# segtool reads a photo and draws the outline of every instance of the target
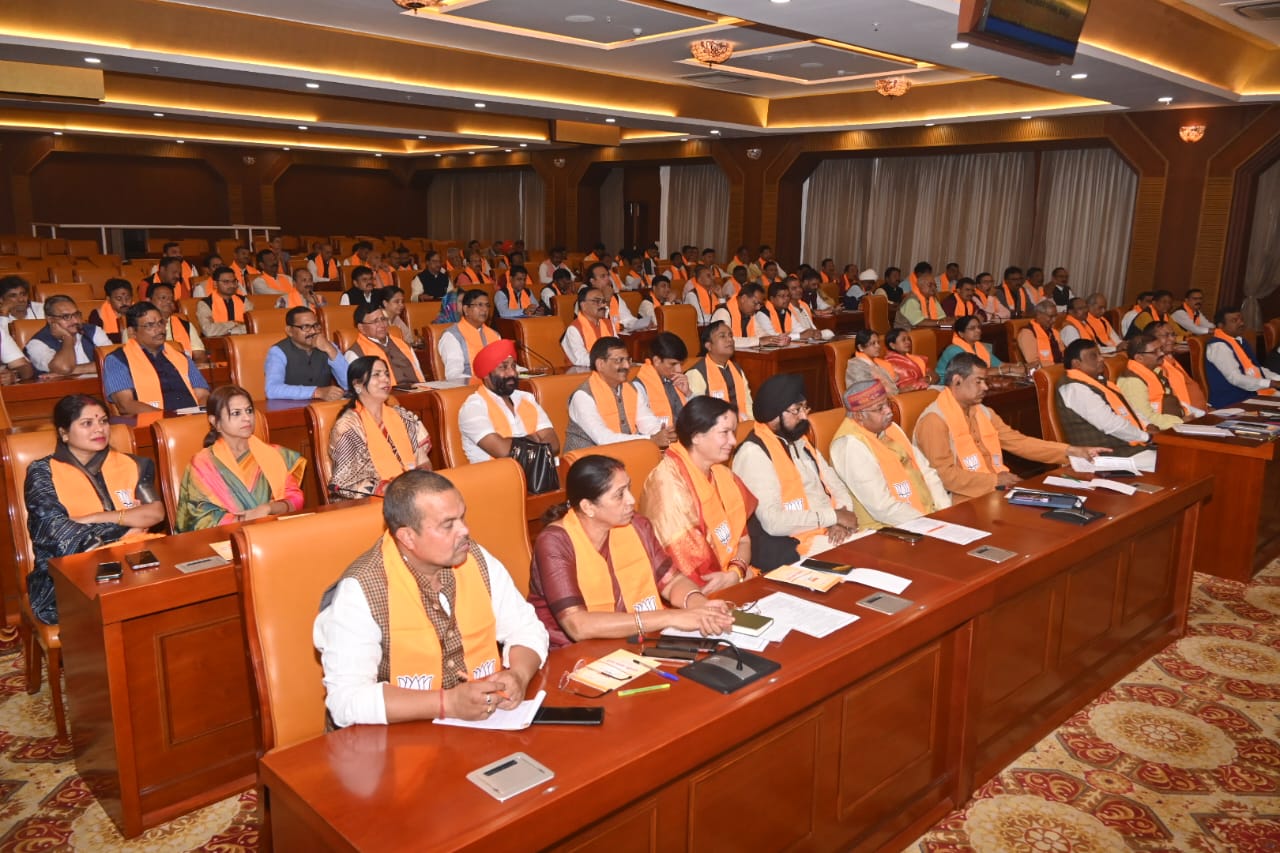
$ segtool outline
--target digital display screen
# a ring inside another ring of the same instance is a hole
[[[1022,43],[1069,58],[1074,57],[1078,41],[1089,5],[1089,0],[986,0],[979,30],[988,34]]]

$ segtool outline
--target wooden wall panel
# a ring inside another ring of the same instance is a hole
[[[279,218],[278,223],[287,233],[322,234],[425,234],[430,230],[426,218],[426,196],[411,186],[405,186],[387,169],[347,169],[308,164],[294,165],[283,173],[275,185],[275,205]]]
[[[198,160],[55,151],[41,161],[30,174],[31,215],[38,221],[78,223],[102,222],[138,224],[165,223],[197,225],[222,224],[228,221],[227,187],[216,172],[207,164]]]

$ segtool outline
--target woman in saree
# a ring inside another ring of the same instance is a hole
[[[909,331],[901,328],[893,328],[885,336],[885,347],[884,358],[893,368],[894,379],[900,393],[925,389],[937,378],[928,368],[926,360],[912,352],[912,339]]]
[[[254,435],[255,411],[249,392],[237,386],[222,386],[210,394],[206,405],[210,429],[202,448],[192,459],[183,477],[179,494],[175,527],[178,533],[295,512],[301,509],[304,501],[301,483],[306,463],[300,454],[290,449],[266,443]]]
[[[348,383],[350,399],[335,422],[329,441],[329,453],[332,466],[331,480],[328,486],[331,496],[338,499],[350,499],[382,494],[387,484],[399,474],[414,468],[431,469],[429,454],[431,442],[428,432],[415,413],[389,403],[392,387],[392,377],[386,361],[376,356],[363,356],[351,362],[348,368]]]
[[[755,498],[726,464],[735,448],[738,419],[733,407],[726,401],[701,395],[690,399],[676,419],[677,443],[672,444],[646,480],[639,513],[649,519],[658,538],[677,569],[708,593],[742,582],[751,576],[751,546],[746,523],[755,508]]]

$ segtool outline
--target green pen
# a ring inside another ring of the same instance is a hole
[[[663,683],[661,684],[653,685],[623,690],[618,691],[618,696],[623,697],[650,692],[670,689],[670,683]]]

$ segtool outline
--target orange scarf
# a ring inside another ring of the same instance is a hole
[[[208,297],[212,315],[214,321],[221,323],[229,322],[244,323],[245,319],[245,301],[240,295],[234,295],[230,297],[233,301],[233,316],[229,317],[227,312],[226,299],[216,293]]]
[[[456,285],[460,291],[464,286],[461,280],[464,276],[468,279],[468,284],[471,288],[488,286],[487,287],[492,288],[492,278],[482,273],[477,277],[477,273],[469,267],[464,267],[459,274]]]
[[[300,291],[293,287],[286,295],[286,309],[291,309],[297,307],[301,307],[306,304]]]
[[[1130,358],[1125,367],[1130,373],[1144,382],[1147,388],[1149,404],[1154,412],[1163,414],[1163,405],[1166,391],[1158,375],[1148,368],[1134,360]],[[1169,386],[1172,390],[1172,382]]]
[[[1021,288],[1017,290],[1017,297],[1006,281],[1002,281],[1000,286],[1006,297],[1006,305],[1011,312],[1015,312],[1021,310],[1024,292]]]
[[[316,273],[317,277],[331,280],[339,277],[338,265],[335,259],[331,257],[327,262],[323,259],[321,255],[318,254],[312,259],[316,266]]]
[[[289,293],[295,289],[291,278],[282,274],[278,274],[273,276],[264,272],[259,276],[271,285],[282,294]]]
[[[54,489],[58,499],[71,519],[77,518],[105,511],[101,498],[84,471],[73,465],[51,458],[49,463]],[[134,498],[138,482],[138,466],[134,458],[110,448],[101,468],[101,472],[112,501],[112,509],[119,511],[138,506]]]
[[[699,360],[703,363],[707,382],[707,395],[717,399],[729,401],[728,388],[719,365],[706,356]],[[735,363],[730,359],[726,364],[732,377],[735,391],[734,396],[737,402],[739,419],[744,420],[752,420],[752,413],[745,409],[749,390],[745,378]]]
[[[1203,315],[1198,311],[1190,307],[1189,304],[1185,302],[1181,306],[1190,319],[1193,325],[1199,325],[1203,323]]]
[[[1078,369],[1071,369],[1066,371],[1066,376],[1082,383],[1102,393],[1108,404],[1117,415],[1124,418],[1138,430],[1143,429],[1121,396],[1118,389],[1109,382],[1103,383]],[[1130,444],[1141,444],[1141,442],[1130,442]]]
[[[385,640],[391,684],[402,688],[420,690],[442,689],[455,673],[443,673],[443,657],[439,634],[427,614],[423,601],[424,591],[404,560],[392,535],[384,532],[381,543],[381,555],[387,583],[388,636]],[[496,651],[498,646],[492,599],[474,555],[469,552],[465,561],[452,569],[456,582],[453,616],[461,635],[467,679],[481,679],[496,673],[500,666]]]
[[[262,272],[251,266],[240,267],[233,262],[232,268],[236,275],[242,292],[244,292],[247,286],[247,282],[251,281],[250,276],[258,276]]]
[[[583,340],[584,347],[588,353],[600,337],[617,335],[616,327],[611,319],[605,318],[593,324],[585,315],[579,314],[573,325],[577,327]]]
[[[976,406],[976,418],[979,434],[979,441],[975,442],[969,423],[969,419],[949,388],[945,388],[935,401],[938,411],[946,422],[956,456],[962,468],[970,472],[999,473],[1009,470],[1003,463],[998,433],[987,411],[980,405]],[[979,443],[986,455],[980,452]]]
[[[1037,344],[1037,353],[1039,357],[1039,361],[1042,366],[1047,366],[1055,363],[1052,347],[1050,341],[1050,333],[1046,332],[1034,319],[1029,325],[1035,336]],[[1051,329],[1053,341],[1057,343],[1059,354],[1063,351],[1061,340],[1057,330]]]
[[[774,328],[775,334],[788,334],[788,330],[785,328],[783,319],[772,302],[766,301],[764,310],[768,312],[772,324]],[[789,311],[787,315],[789,319]]]
[[[739,544],[747,526],[747,516],[745,502],[732,471],[723,464],[712,465],[709,478],[702,473],[693,462],[686,449],[680,443],[672,443],[665,453],[683,467],[687,479],[692,485],[700,510],[700,521],[706,532],[705,538],[715,553],[720,570],[724,570],[737,553]]]
[[[116,334],[120,333],[119,315],[108,300],[103,302],[98,309],[98,314],[102,324],[102,330],[107,334]]]
[[[921,302],[922,313],[925,319],[938,320],[943,320],[946,316],[940,303],[935,296],[931,296],[927,297],[927,301],[921,301],[918,293],[916,299]]]
[[[1203,390],[1199,384],[1194,382],[1173,356],[1165,356],[1161,365],[1175,395],[1184,407],[1193,407],[1199,409],[1204,409],[1208,406]]]
[[[857,352],[855,357],[875,366],[884,371],[891,380],[895,377],[895,372],[892,365],[887,359],[881,358],[874,358],[868,355],[864,352]]]
[[[1095,334],[1095,339],[1098,343],[1110,345],[1114,337],[1114,332],[1108,320],[1104,317],[1099,317],[1089,314],[1087,317],[1088,324]]]
[[[476,392],[485,403],[495,433],[504,438],[510,438],[514,435],[508,415],[508,407],[488,388],[483,386]],[[525,436],[532,436],[537,432],[538,412],[536,405],[529,399],[523,397],[514,410],[523,424]]]
[[[289,471],[279,451],[271,445],[254,436],[250,436],[248,440],[249,451],[246,461],[262,472],[270,488],[272,501],[285,499]],[[237,477],[247,492],[251,492],[253,485],[253,467],[237,461],[224,439],[220,438],[211,447],[212,454],[232,475]],[[234,507],[223,507],[230,511],[240,511]]]
[[[674,417],[671,405],[665,391],[665,384],[650,360],[646,360],[639,370],[637,376],[645,389],[650,408],[656,416],[666,418],[668,424],[674,423]],[[676,392],[682,403],[687,402],[686,396],[676,388]]]
[[[403,421],[396,409],[384,403],[382,425],[378,424],[363,405],[357,401],[355,408],[361,422],[370,456],[377,474],[381,481],[386,482],[406,471],[416,467],[416,449]]]
[[[183,352],[190,356],[193,351],[191,338],[187,328],[178,316],[175,314],[170,316],[170,332],[172,340],[182,348]]]
[[[845,417],[834,437],[849,436],[863,444],[873,455],[889,489],[890,496],[900,503],[908,504],[923,516],[935,510],[932,497],[924,487],[922,474],[915,470],[917,485],[913,485],[912,472],[907,469],[908,463],[915,469],[915,461],[910,440],[896,423],[891,423],[882,436],[875,435],[853,419]]]
[[[570,510],[559,523],[568,535],[574,550],[576,577],[587,610],[591,612],[615,612],[614,583],[615,579],[627,613],[656,611],[663,608],[655,580],[651,561],[634,527],[630,524],[612,528],[607,536],[612,572],[601,553],[590,541],[575,510]]]
[[[131,338],[122,348],[133,380],[135,395],[138,401],[158,409],[164,409],[164,402],[158,373],[136,339]],[[173,351],[167,344],[162,344],[161,353],[177,371],[191,396],[195,399],[194,389],[188,376],[188,360],[185,355]]]
[[[768,426],[757,422],[753,427],[753,433],[762,443],[770,459],[773,468],[779,480],[781,503],[784,509],[806,511],[811,510],[799,472],[786,447]],[[824,528],[816,528],[809,531],[792,535],[799,540],[799,552],[803,555],[818,535],[824,532]],[[798,443],[816,459],[817,454],[807,440],[803,438]],[[823,479],[824,489],[830,494],[831,490]],[[821,467],[818,472],[821,478]]]
[[[703,316],[709,318],[714,311],[715,306],[711,295],[707,289],[703,287],[695,281],[692,285],[692,289],[696,294],[696,298],[698,303],[701,308]]]
[[[938,280],[938,292],[948,292],[952,290],[952,285],[947,275],[943,273]]]
[[[794,307],[798,307],[806,316],[811,327],[816,327],[814,323],[813,314],[807,303],[801,300],[793,303]]]
[[[618,398],[605,380],[604,381],[594,369],[588,381],[588,388],[593,397],[595,405],[605,425],[614,433],[622,433],[622,426],[618,408]],[[638,408],[638,393],[629,382],[625,382],[620,386],[622,404],[629,427],[629,434],[639,434],[637,426]]]
[[[454,325],[466,343],[468,364],[471,384],[477,385],[481,384],[479,379],[474,375],[474,361],[481,350],[489,343],[495,342],[501,338],[498,332],[487,325],[478,328],[465,321],[460,321]],[[416,366],[416,358],[411,358],[414,362]]]
[[[1215,339],[1226,342],[1231,347],[1243,373],[1248,376],[1259,379],[1263,376],[1260,370],[1236,339],[1228,335],[1220,329],[1215,329],[1213,335]],[[1273,389],[1265,389],[1259,393],[1274,393]]]
[[[724,304],[731,318],[731,330],[735,338],[740,337],[759,337],[760,333],[754,316],[747,319],[745,333],[743,329],[743,319],[740,307],[735,297]]]
[[[967,341],[958,335],[953,334],[952,344],[982,360],[987,367],[991,367],[990,351],[980,342],[971,344]]]
[[[413,368],[418,382],[421,383],[426,381],[415,353],[407,343],[397,336],[388,334],[389,344],[399,350],[409,362]],[[355,345],[363,355],[381,357],[384,353],[384,349],[377,342],[360,333],[357,338]]]
[[[1083,323],[1070,314],[1066,316],[1065,322],[1076,328],[1081,339],[1091,340],[1101,345],[1110,345],[1110,341],[1100,339],[1091,324]]]
[[[954,317],[968,316],[973,315],[975,311],[974,307],[970,301],[961,299],[957,293],[955,300],[955,310]]]
[[[522,289],[516,292],[513,286],[509,281],[503,289],[503,291],[506,295],[508,303],[508,309],[518,308],[523,311],[527,312],[532,304],[532,300],[527,289]]]

